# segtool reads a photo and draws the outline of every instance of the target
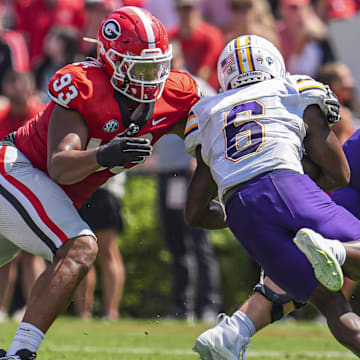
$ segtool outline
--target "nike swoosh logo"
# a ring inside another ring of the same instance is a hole
[[[167,119],[167,117],[163,117],[163,118],[157,120],[153,119],[152,121],[152,125],[155,126],[161,122]]]

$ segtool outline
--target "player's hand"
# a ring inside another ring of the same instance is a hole
[[[106,167],[123,166],[128,163],[137,164],[143,162],[147,157],[151,155],[152,151],[152,147],[149,140],[144,138],[136,137],[121,137],[117,136],[108,143],[99,147],[96,155],[98,163],[102,166]]]
[[[340,111],[340,104],[336,95],[335,94],[328,85],[324,85],[327,92],[327,96],[324,100],[324,106],[326,110],[327,119],[330,126],[341,120]]]

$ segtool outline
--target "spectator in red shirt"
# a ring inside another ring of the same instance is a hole
[[[84,0],[28,0],[30,1],[16,2],[16,8],[17,14],[16,29],[23,32],[28,42],[30,54],[30,58],[31,66],[39,62],[43,56],[43,42],[51,26],[55,25],[64,26],[72,26],[81,33],[86,23],[86,16]]]
[[[24,124],[29,119],[43,109],[43,105],[35,94],[35,86],[33,77],[31,73],[22,73],[12,70],[8,70],[3,79],[3,88],[5,96],[0,103],[0,139]],[[37,278],[45,270],[45,261],[40,257],[23,252],[17,258],[17,260],[8,264],[0,269],[0,322],[6,320],[8,314],[10,302],[12,298],[19,268],[21,268],[21,280],[22,291],[26,302],[28,300],[32,286]],[[15,318],[20,321],[25,309],[25,307],[13,314]]]
[[[176,7],[179,17],[179,24],[177,28],[169,32],[169,37],[179,41],[182,47],[187,69],[193,74],[209,82],[211,86],[217,89],[218,85],[216,67],[218,57],[220,54],[224,45],[223,35],[220,30],[204,21],[198,6],[199,0],[175,0]]]
[[[29,70],[29,61],[28,50],[24,39],[21,34],[15,31],[4,29],[4,22],[5,12],[4,6],[0,2],[0,94],[2,94],[2,81],[5,74],[9,69],[13,69],[19,72],[25,72]]]
[[[318,0],[316,4],[316,9],[319,15],[325,22],[333,20],[344,19],[348,19],[355,16],[360,7],[360,0]]]
[[[3,101],[0,107],[0,140],[8,134],[24,124],[26,120],[30,119],[43,109],[44,106],[39,99],[35,92],[35,85],[33,75],[30,73],[21,73],[10,69],[5,75],[3,81],[3,85],[4,93],[8,101]]]

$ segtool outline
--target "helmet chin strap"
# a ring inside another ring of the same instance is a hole
[[[114,90],[114,97],[118,104],[122,117],[123,125],[126,130],[118,136],[125,136],[129,137],[134,136],[142,129],[151,118],[153,114],[155,103],[139,103],[131,114],[128,107],[125,103],[122,95],[118,91]]]

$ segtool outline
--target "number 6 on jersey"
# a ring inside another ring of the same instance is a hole
[[[258,100],[254,100],[235,105],[230,112],[228,112],[225,118],[225,125],[223,129],[225,140],[225,146],[226,158],[231,161],[237,162],[259,151],[265,142],[265,125],[256,118],[265,115],[265,105]]]

